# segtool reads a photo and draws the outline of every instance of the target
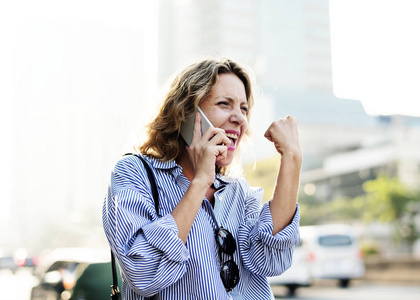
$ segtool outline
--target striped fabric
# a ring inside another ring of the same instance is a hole
[[[273,226],[268,202],[261,207],[262,189],[251,188],[244,179],[234,179],[217,175],[214,184],[216,188],[214,209],[206,198],[202,203],[185,244],[178,237],[178,229],[171,212],[185,193],[190,182],[182,173],[182,168],[173,161],[163,162],[145,157],[154,172],[160,200],[159,211],[162,217],[158,218],[154,205],[151,189],[145,168],[137,157],[128,156],[121,159],[116,165],[111,175],[111,180],[103,208],[103,224],[106,235],[119,263],[123,279],[122,292],[124,300],[145,299],[157,294],[156,299],[213,299],[217,300],[232,299],[274,299],[266,277],[282,274],[291,264],[294,246],[299,240],[299,206],[291,224],[274,236],[271,235]],[[218,249],[215,238],[216,222],[232,233],[238,246],[233,257],[239,268],[240,278],[238,284],[231,292],[227,293],[220,278],[220,267]]]

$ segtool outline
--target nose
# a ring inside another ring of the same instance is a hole
[[[230,122],[238,124],[240,126],[246,124],[247,120],[246,116],[242,111],[240,107],[239,108],[233,109],[232,112],[230,119]]]

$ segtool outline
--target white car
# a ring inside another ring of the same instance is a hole
[[[363,256],[356,237],[351,226],[342,224],[331,224],[331,225],[305,226],[300,227],[301,237],[311,250],[309,255],[311,268],[311,274],[312,278],[323,279],[338,279],[341,287],[347,287],[352,279],[359,278],[363,276],[365,272],[365,268],[363,260]]]

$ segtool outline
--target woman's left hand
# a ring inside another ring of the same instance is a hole
[[[301,157],[302,156],[300,144],[299,140],[298,125],[298,120],[291,116],[287,116],[287,117],[279,120],[272,123],[267,130],[264,135],[269,141],[273,142],[276,149],[281,155],[292,155],[296,157]]]

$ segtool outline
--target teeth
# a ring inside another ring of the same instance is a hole
[[[230,133],[226,133],[226,136],[229,138],[237,139],[238,137],[238,135],[236,134]]]

